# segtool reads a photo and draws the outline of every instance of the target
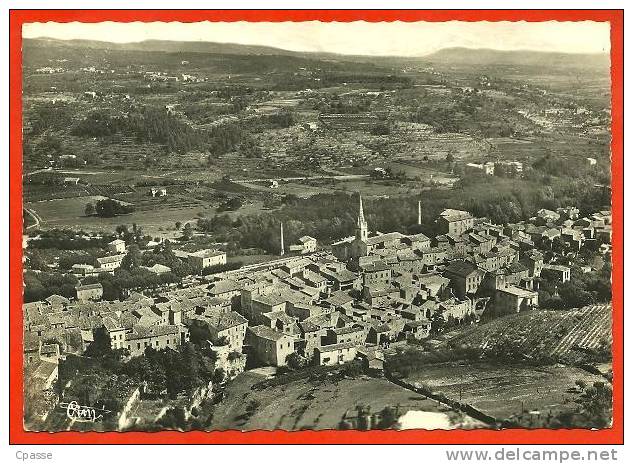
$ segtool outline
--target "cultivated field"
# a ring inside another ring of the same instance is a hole
[[[582,380],[590,385],[596,381],[605,381],[602,377],[590,374],[581,369],[559,365],[539,367],[499,365],[487,363],[472,364],[468,363],[446,363],[425,366],[422,370],[412,373],[406,380],[407,382],[425,384],[436,394],[442,393],[451,399],[463,402],[499,420],[505,420],[524,411],[539,411],[542,415],[572,408],[576,405],[572,401],[578,396],[573,391],[575,380]]]
[[[519,351],[527,357],[545,355],[566,363],[582,362],[586,360],[588,351],[599,350],[610,347],[612,340],[612,308],[610,304],[588,306],[577,310],[559,311],[538,310],[520,313],[496,319],[488,323],[477,325],[460,332],[450,340],[450,345],[480,348],[492,352],[497,345],[509,342]]]
[[[35,212],[41,222],[41,228],[68,228],[81,229],[89,231],[99,231],[112,232],[116,226],[123,224],[130,224],[135,223],[143,228],[144,232],[152,236],[164,236],[168,238],[182,234],[174,230],[176,220],[184,223],[194,219],[199,212],[203,211],[204,207],[198,204],[188,206],[176,205],[170,208],[169,203],[159,204],[153,209],[139,209],[133,213],[110,218],[102,218],[94,216],[88,217],[84,215],[86,203],[94,203],[107,197],[99,196],[85,196],[81,197],[34,202],[25,204],[26,208]]]

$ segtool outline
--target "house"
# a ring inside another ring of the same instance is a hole
[[[465,211],[450,209],[445,209],[440,215],[436,221],[438,228],[438,232],[441,234],[445,234],[460,235],[472,229],[474,225],[474,219],[472,215]]]
[[[25,384],[32,385],[37,385],[38,390],[48,390],[52,389],[58,377],[58,363],[47,360],[37,360],[27,369],[25,369]]]
[[[226,279],[210,283],[208,290],[208,294],[212,297],[219,298],[225,300],[230,300],[234,297],[239,296],[241,293],[242,285],[235,281],[230,279]]]
[[[381,261],[378,262],[361,266],[363,287],[382,287],[389,286],[391,282],[392,272],[390,267],[385,263]]]
[[[420,320],[409,320],[405,322],[404,332],[406,336],[418,340],[426,338],[430,335],[431,325],[430,321],[426,319]]]
[[[223,265],[227,263],[227,256],[226,252],[218,250],[206,249],[187,254],[188,261],[198,272],[209,267]]]
[[[156,188],[152,187],[149,192],[152,197],[163,197],[167,195],[167,191],[166,188]]]
[[[347,310],[351,309],[354,299],[347,293],[343,291],[332,292],[328,298],[324,300],[325,305],[332,309],[345,312]]]
[[[100,257],[96,259],[98,268],[103,271],[111,272],[120,267],[124,257],[127,256],[122,253],[120,254],[112,255],[110,256]]]
[[[284,311],[286,307],[286,298],[279,294],[259,294],[251,295],[250,298],[247,298],[249,291],[244,289],[242,291],[242,310],[244,315],[253,323],[262,324],[261,314],[280,311]]]
[[[287,364],[287,357],[296,351],[294,345],[295,339],[288,335],[284,334],[264,325],[259,325],[247,328],[246,339],[253,355],[263,364],[275,366],[283,366]]]
[[[494,164],[490,163],[481,164],[473,163],[467,163],[464,167],[464,171],[466,175],[494,175]]]
[[[318,347],[315,350],[316,363],[319,365],[331,365],[342,364],[354,360],[357,354],[357,348],[354,343],[350,342]]]
[[[117,254],[121,253],[125,253],[126,247],[126,242],[120,239],[116,239],[108,243],[107,248],[110,253],[114,253]]]
[[[319,315],[324,314],[327,312],[331,312],[331,309],[327,309],[321,306],[319,306],[294,302],[287,305],[286,312],[289,316],[295,318],[300,321],[302,321],[310,317]]]
[[[321,346],[323,337],[325,337],[327,330],[309,321],[303,321],[298,323],[303,344],[303,355],[310,360],[315,354],[315,349]]]
[[[521,311],[530,310],[538,306],[538,292],[510,285],[504,288],[497,289],[495,293],[494,304],[494,311],[496,315],[504,315],[516,313]]]
[[[285,263],[281,266],[281,270],[285,271],[291,276],[298,274],[303,272],[306,267],[312,263],[308,258],[297,258],[299,259],[294,259]]]
[[[343,268],[335,270],[333,269],[327,268],[320,271],[320,272],[327,280],[327,286],[331,288],[334,291],[347,291],[359,287],[359,276],[353,272]]]
[[[300,252],[301,254],[305,254],[312,253],[316,251],[317,244],[317,240],[315,238],[308,236],[303,236],[298,239],[299,243],[294,245],[290,245],[290,251]]]
[[[444,274],[451,282],[450,286],[454,291],[456,296],[458,296],[461,300],[465,298],[467,294],[475,294],[477,291],[485,275],[485,272],[473,263],[461,260],[457,260],[450,263],[447,267]]]
[[[357,350],[357,356],[362,360],[365,371],[369,374],[373,376],[380,376],[384,375],[384,354],[381,350],[375,349],[369,349],[363,348]]]
[[[402,242],[408,245],[414,249],[425,249],[431,247],[431,239],[422,233],[417,233],[419,234],[410,235],[403,237]]]
[[[75,287],[77,300],[82,302],[92,300],[100,300],[103,295],[103,287],[101,283],[96,283],[94,284],[82,285],[78,285]]]
[[[211,341],[216,345],[223,341],[232,351],[242,352],[248,321],[238,313],[233,311],[225,312],[217,312],[213,314],[205,315],[204,321],[207,323],[209,329]]]
[[[60,356],[60,345],[57,343],[41,343],[39,351],[41,361],[47,361],[55,363],[58,363]]]
[[[325,338],[326,344],[338,344],[346,342],[351,342],[357,345],[364,345],[366,337],[366,331],[361,325],[357,325],[328,329]]]
[[[555,211],[550,210],[546,209],[541,209],[536,212],[536,217],[542,220],[542,223],[554,223],[560,220],[560,214]]]
[[[167,266],[163,265],[157,263],[150,267],[142,266],[141,267],[146,270],[157,275],[165,274],[166,273],[171,272],[171,268]]]
[[[528,250],[519,260],[528,268],[529,272],[529,277],[540,277],[542,271],[544,260],[543,254],[536,250]]]
[[[134,326],[132,333],[125,334],[124,346],[129,352],[131,356],[136,356],[143,355],[146,349],[151,347],[156,350],[160,350],[168,348],[175,349],[182,343],[188,341],[189,337],[188,331],[184,326],[168,325],[162,325],[151,327],[145,327],[141,325]]]
[[[523,164],[518,161],[499,161],[494,163],[494,175],[500,177],[518,177],[522,174],[523,168]]]
[[[551,278],[561,283],[564,283],[570,280],[570,268],[566,266],[561,265],[549,264],[544,264],[542,267],[542,274]]]
[[[103,325],[106,332],[110,340],[111,348],[113,350],[125,348],[125,340],[126,332],[129,330],[125,327],[118,321],[113,318],[109,317],[105,317],[103,320]]]

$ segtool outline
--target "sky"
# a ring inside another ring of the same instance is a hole
[[[316,21],[271,23],[231,22],[204,22],[194,23],[164,22],[142,23],[117,23],[113,22],[91,23],[30,23],[23,26],[23,38],[47,37],[61,39],[84,39],[113,42],[136,42],[151,39],[182,41],[201,41],[270,46],[294,51],[325,52],[359,55],[373,55],[422,56],[444,48],[452,47],[489,48],[503,50],[529,50],[574,53],[591,53],[608,52],[610,48],[609,23],[588,21],[576,22],[562,22],[552,21],[536,23],[523,22],[461,22],[457,21],[439,22],[393,22],[371,23],[360,21],[345,23],[336,22],[328,23]]]

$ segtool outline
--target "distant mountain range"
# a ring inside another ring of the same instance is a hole
[[[609,53],[585,54],[577,54],[553,52],[546,52],[526,50],[506,51],[487,49],[456,48],[442,49],[432,54],[421,57],[421,59],[432,63],[470,65],[511,65],[557,67],[610,67],[610,57]]]
[[[199,53],[221,55],[258,55],[285,56],[342,61],[385,63],[393,64],[406,62],[448,65],[480,66],[495,65],[526,66],[598,68],[609,67],[610,57],[608,53],[592,54],[579,54],[525,50],[507,51],[488,49],[479,49],[455,47],[442,49],[433,53],[416,57],[345,55],[335,53],[294,51],[265,46],[227,43],[192,41],[147,40],[142,42],[116,43],[87,40],[64,40],[49,38],[24,39],[24,47],[63,47],[175,53]]]

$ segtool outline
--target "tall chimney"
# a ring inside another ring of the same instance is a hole
[[[417,224],[420,225],[421,225],[422,221],[422,210],[421,201],[418,201],[418,219]]]
[[[280,256],[283,256],[285,252],[284,247],[284,238],[283,227],[283,223],[280,223]]]

